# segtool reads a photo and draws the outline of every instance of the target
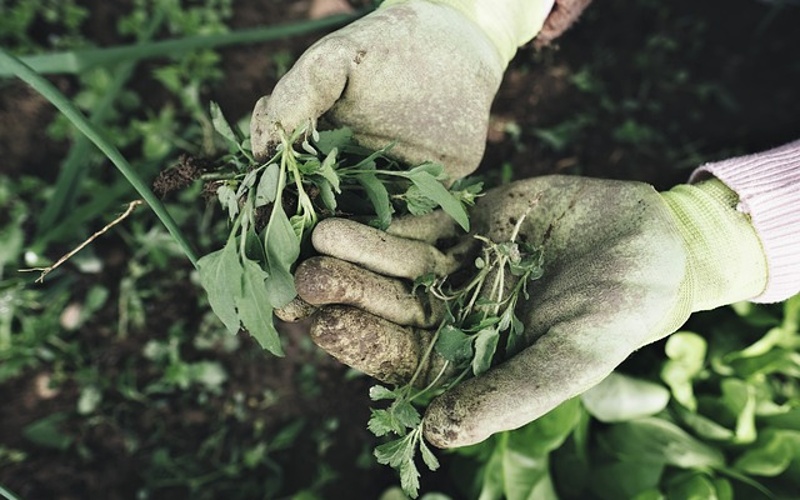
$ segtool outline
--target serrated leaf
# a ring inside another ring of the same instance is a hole
[[[469,219],[466,211],[460,201],[449,192],[436,178],[426,171],[420,170],[415,172],[409,172],[407,176],[420,190],[422,194],[434,201],[460,225],[465,231],[469,231]]]
[[[256,188],[255,207],[257,208],[274,202],[277,197],[279,189],[283,186],[279,186],[280,172],[280,168],[278,164],[273,163],[266,167],[260,178]]]
[[[388,465],[394,468],[398,468],[404,462],[412,459],[413,455],[413,442],[410,435],[396,439],[380,445],[375,448],[374,454],[378,462],[384,465]]]
[[[377,226],[382,229],[386,229],[391,222],[392,214],[394,210],[391,204],[389,195],[386,188],[376,175],[369,173],[362,173],[355,176],[357,181],[363,186],[366,192],[367,196],[374,208],[377,216]]]
[[[406,428],[400,424],[391,412],[385,409],[373,409],[368,424],[368,429],[375,435],[380,437],[390,433],[398,434],[402,436],[406,434]]]
[[[415,428],[420,424],[421,418],[418,410],[407,400],[401,400],[397,399],[390,407],[389,410],[401,425],[405,426],[407,428]]]
[[[248,259],[244,261],[242,284],[242,294],[236,298],[236,305],[243,325],[258,342],[260,346],[277,356],[283,356],[283,352],[277,331],[273,322],[273,311],[265,282],[269,277],[257,263]]]
[[[198,272],[200,281],[208,296],[209,303],[213,311],[220,319],[230,333],[234,334],[238,332],[240,323],[236,308],[235,297],[241,295],[243,269],[238,257],[235,238],[229,238],[224,248],[204,256],[198,262]]]
[[[436,457],[427,445],[424,438],[420,438],[419,442],[419,446],[421,453],[423,461],[426,465],[431,471],[435,471],[439,468],[440,464]]]
[[[417,498],[419,490],[419,472],[412,458],[401,464],[400,468],[401,486],[405,493],[412,498]]]

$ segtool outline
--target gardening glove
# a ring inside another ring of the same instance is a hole
[[[520,427],[597,384],[634,351],[677,330],[694,311],[705,310],[757,296],[767,285],[767,266],[761,243],[746,215],[736,210],[737,195],[715,178],[661,193],[642,183],[557,176],[527,179],[491,191],[471,210],[473,232],[497,242],[509,241],[518,222],[518,239],[543,248],[544,276],[528,284],[529,299],[522,297],[515,312],[524,325],[523,347],[517,354],[478,377],[463,382],[433,400],[425,415],[425,436],[434,446],[453,447],[478,443],[494,433]],[[312,339],[341,361],[376,377],[392,381],[410,374],[428,345],[437,310],[426,297],[415,297],[405,281],[429,272],[443,275],[473,264],[462,240],[453,250],[441,251],[431,244],[445,227],[452,235],[452,224],[437,213],[425,218],[401,222],[392,235],[346,220],[329,219],[320,223],[311,238],[318,251],[329,256],[303,262],[296,272],[297,291],[305,301],[320,307],[312,322]]]
[[[360,145],[375,150],[394,144],[389,154],[413,166],[428,161],[442,163],[452,182],[476,170],[484,151],[490,108],[506,67],[518,47],[535,36],[553,4],[553,0],[431,0],[387,0],[374,12],[323,38],[306,51],[293,67],[276,85],[271,95],[263,97],[256,103],[251,120],[251,146],[257,157],[264,158],[279,141],[280,130],[290,133],[299,126],[308,125],[315,130],[317,121],[323,114],[332,127],[350,127]]]

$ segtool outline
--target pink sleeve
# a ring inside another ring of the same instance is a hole
[[[766,290],[752,301],[765,303],[785,300],[800,291],[800,140],[768,151],[703,165],[692,174],[690,182],[698,181],[713,175],[738,194],[740,211],[750,215],[754,227],[761,240],[767,259],[769,273]]]

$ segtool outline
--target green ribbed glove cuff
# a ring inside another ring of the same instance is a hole
[[[463,14],[480,28],[496,48],[505,66],[514,56],[518,47],[530,41],[539,33],[553,6],[553,0],[425,0],[435,4],[447,5]],[[380,7],[386,7],[408,2],[414,0],[385,0]]]
[[[661,195],[674,218],[677,229],[687,245],[688,269],[683,295],[691,311],[706,310],[754,297],[760,294],[766,287],[768,269],[765,255],[760,241],[747,215],[736,210],[739,196],[716,178],[691,185],[680,185]]]

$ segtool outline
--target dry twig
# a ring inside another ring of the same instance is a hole
[[[41,271],[40,276],[34,281],[37,283],[42,283],[46,275],[53,271],[92,242],[97,238],[122,221],[130,215],[138,205],[144,204],[142,200],[134,200],[129,203],[126,209],[123,213],[100,230],[95,233],[79,245],[56,261],[53,265],[42,268],[32,268],[19,270],[19,272],[30,272]]]

